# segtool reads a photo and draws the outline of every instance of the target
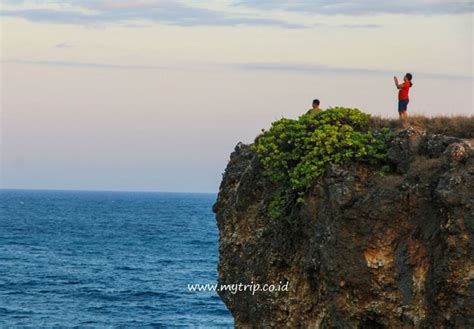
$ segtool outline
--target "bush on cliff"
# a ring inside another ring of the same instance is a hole
[[[291,191],[290,194],[279,191],[271,202],[271,209],[272,217],[278,217],[281,208],[291,200],[292,196],[296,196],[298,202],[303,201],[302,196],[315,178],[324,174],[326,165],[330,163],[341,163],[345,161],[361,161],[373,164],[384,165],[387,154],[387,142],[391,136],[389,128],[373,131],[369,129],[370,116],[356,109],[337,107],[317,113],[311,113],[303,115],[296,120],[283,118],[273,123],[269,131],[264,131],[256,140],[252,148],[260,159],[264,169],[264,174],[287,191]]]

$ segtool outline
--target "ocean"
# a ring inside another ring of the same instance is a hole
[[[185,327],[222,328],[233,327],[232,317],[215,292],[188,292],[188,284],[215,284],[217,279],[218,245],[218,233],[211,207],[217,197],[213,194],[67,191],[12,190],[0,190],[0,327],[112,327],[133,328],[137,327],[162,328]]]

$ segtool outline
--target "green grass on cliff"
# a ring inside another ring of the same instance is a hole
[[[270,204],[270,210],[272,217],[278,217],[282,208],[294,199],[302,203],[304,194],[316,178],[324,174],[326,165],[330,163],[342,163],[346,161],[359,161],[382,166],[384,165],[388,150],[387,143],[391,136],[391,130],[387,128],[371,129],[370,115],[364,113],[356,109],[336,107],[317,113],[311,113],[303,115],[296,120],[283,118],[273,123],[269,131],[264,131],[256,140],[253,147],[263,166],[265,175],[281,187],[275,194]]]

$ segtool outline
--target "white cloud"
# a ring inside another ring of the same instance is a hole
[[[74,47],[70,44],[66,42],[62,42],[57,44],[54,46],[57,48],[70,48]]]
[[[337,0],[300,0],[296,1],[280,0],[239,0],[235,2],[242,6],[265,9],[275,9],[325,15],[348,15],[352,16],[363,15],[386,14],[400,14],[433,15],[458,14],[469,13],[473,11],[472,0],[405,0],[389,1],[371,0],[359,1]]]
[[[246,25],[277,26],[285,28],[303,28],[320,26],[325,24],[313,22],[314,16],[331,16],[335,15],[358,16],[362,15],[369,16],[382,14],[429,15],[461,14],[473,12],[472,2],[468,0],[400,0],[391,2],[375,0],[358,1],[336,0],[300,0],[296,1],[278,0],[229,0],[220,2],[212,1],[204,3],[199,1],[185,0],[95,0],[34,1],[16,0],[4,0],[1,15],[6,16],[20,17],[35,22],[62,23],[88,25],[108,23],[122,23],[140,20],[180,26],[227,26]],[[353,24],[344,25],[340,27],[375,28],[375,24],[370,23],[357,25]]]
[[[7,1],[8,6],[1,11],[2,16],[20,17],[35,22],[80,24],[85,25],[105,23],[122,23],[131,21],[142,20],[173,25],[188,26],[206,25],[211,26],[258,25],[267,26],[278,26],[286,28],[306,28],[308,24],[294,23],[283,20],[257,14],[253,15],[244,10],[245,14],[237,10],[227,11],[211,9],[196,6],[175,0],[149,0],[127,1],[84,1],[65,1],[61,2],[39,1],[34,2],[18,1]]]

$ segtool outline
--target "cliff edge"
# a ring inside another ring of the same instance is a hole
[[[288,291],[263,292],[219,291],[220,296],[234,317],[237,328],[474,328],[474,269],[472,260],[474,221],[474,152],[467,139],[437,134],[413,126],[395,132],[387,142],[386,163],[390,169],[387,173],[367,162],[347,161],[325,164],[322,174],[313,179],[298,202],[293,202],[276,218],[270,214],[275,193],[281,186],[264,174],[265,169],[254,147],[239,143],[232,154],[224,175],[214,209],[220,234],[219,284],[269,284],[288,283]]]

